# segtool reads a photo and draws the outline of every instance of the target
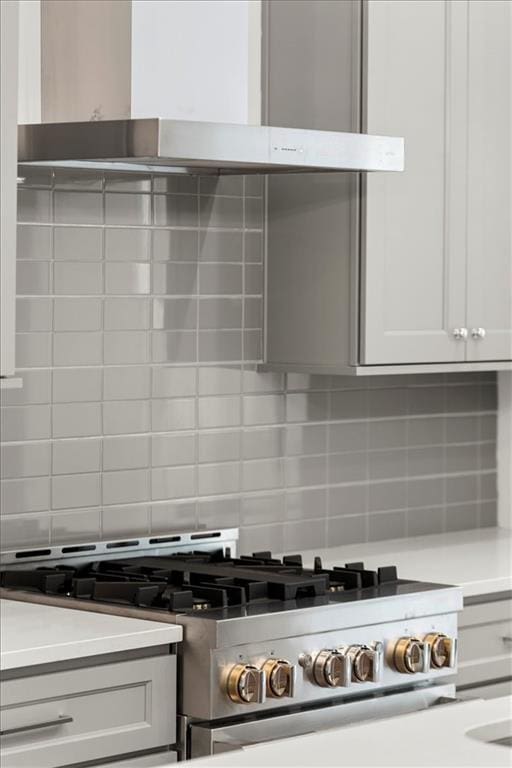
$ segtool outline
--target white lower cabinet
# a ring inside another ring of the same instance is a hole
[[[176,657],[172,655],[159,655],[150,657],[44,673],[3,680],[1,686],[1,732],[2,768],[54,768],[166,747],[176,742]]]
[[[459,630],[459,655],[457,684],[459,697],[492,698],[512,693],[512,599],[501,599],[473,605],[467,605],[462,613]]]

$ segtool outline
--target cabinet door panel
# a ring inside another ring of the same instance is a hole
[[[368,175],[364,182],[366,191],[363,201],[362,327],[361,360],[364,364],[418,363],[464,361],[466,344],[453,338],[453,328],[465,326],[465,92],[465,75],[467,4],[424,0],[408,3],[397,0],[369,0],[366,7],[366,93],[363,102],[365,131],[376,134],[403,135],[405,139],[405,171],[401,174]]]
[[[511,193],[512,161],[511,145],[512,139],[512,64],[510,47],[512,36],[512,5],[506,0],[473,0],[469,4],[469,14],[468,197],[468,295],[467,318],[468,328],[483,328],[486,334],[484,339],[468,340],[468,360],[512,360],[512,260],[511,233],[512,199]]]

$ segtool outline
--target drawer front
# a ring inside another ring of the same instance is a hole
[[[458,677],[457,681],[458,685],[464,685],[512,677],[512,621],[510,616],[511,602],[507,600],[471,607],[464,610],[459,631]]]
[[[9,680],[2,682],[1,731],[12,731],[2,736],[2,768],[32,767],[49,768],[164,746],[175,743],[176,723],[176,656],[168,655]]]

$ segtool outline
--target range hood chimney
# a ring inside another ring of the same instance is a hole
[[[172,0],[44,0],[26,5],[24,12],[34,16],[21,27],[20,60],[25,62],[25,90],[20,99],[18,155],[20,164],[63,166],[68,168],[206,174],[291,173],[357,171],[403,171],[404,162],[404,139],[363,134],[258,126],[261,100],[260,76],[261,10],[257,0],[179,2]]]

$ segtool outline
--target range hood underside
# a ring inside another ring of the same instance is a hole
[[[269,127],[181,121],[158,119],[137,119],[93,122],[20,125],[18,135],[18,158],[20,164],[27,165],[151,173],[187,173],[197,175],[304,173],[353,171],[402,171],[404,158],[403,139],[357,134]]]

